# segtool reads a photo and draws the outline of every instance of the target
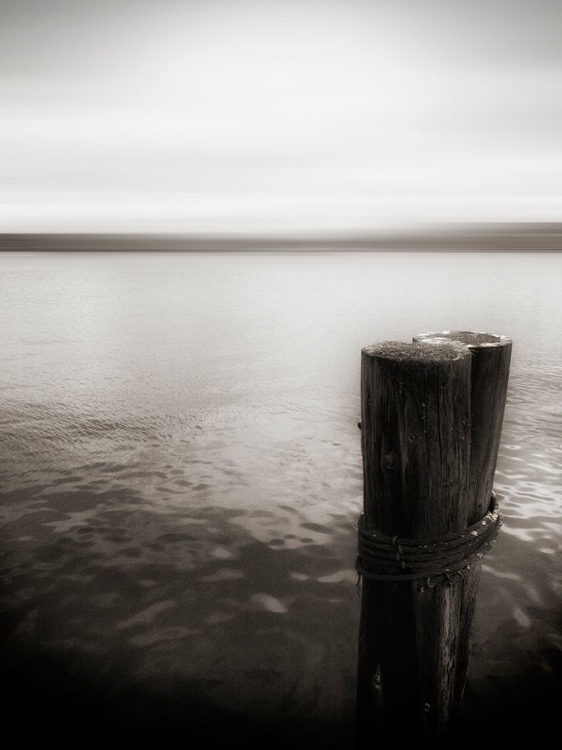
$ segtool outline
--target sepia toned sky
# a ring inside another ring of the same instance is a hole
[[[430,221],[562,221],[562,4],[557,0],[386,0],[71,0],[0,0],[0,231],[164,231],[281,233],[362,230]]]

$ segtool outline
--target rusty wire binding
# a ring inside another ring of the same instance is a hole
[[[398,536],[390,537],[378,532],[365,529],[363,513],[358,520],[358,555],[355,566],[360,578],[394,582],[405,581],[425,580],[430,588],[435,584],[435,579],[444,579],[450,585],[453,576],[470,567],[472,562],[482,558],[495,542],[502,523],[497,496],[492,492],[489,510],[483,518],[466,529],[436,538],[418,539],[403,538]]]

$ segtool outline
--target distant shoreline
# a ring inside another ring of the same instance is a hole
[[[360,251],[381,252],[387,251],[406,252],[562,252],[562,223],[548,223],[441,225],[400,231],[373,233],[323,233],[254,235],[229,234],[67,233],[0,233],[0,252],[242,252],[263,252],[274,251],[297,252],[356,252]]]

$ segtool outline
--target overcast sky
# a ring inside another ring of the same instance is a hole
[[[372,229],[428,220],[562,220],[562,2],[558,0],[391,0],[134,0],[0,0],[0,231],[111,231],[280,232]]]

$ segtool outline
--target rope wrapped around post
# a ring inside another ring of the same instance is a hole
[[[444,578],[450,585],[452,575],[470,566],[473,560],[482,558],[496,539],[502,524],[502,520],[496,495],[492,492],[489,510],[483,518],[466,529],[437,538],[413,539],[386,536],[376,531],[370,531],[364,528],[364,515],[360,516],[358,524],[358,555],[355,567],[360,577],[384,581],[403,581],[426,580],[429,586],[434,585],[435,579]]]

